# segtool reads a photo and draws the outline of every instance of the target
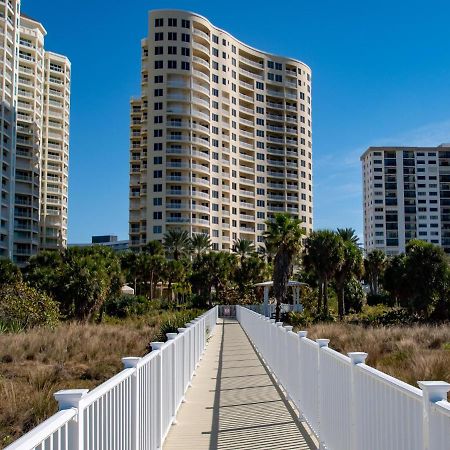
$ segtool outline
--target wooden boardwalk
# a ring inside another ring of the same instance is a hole
[[[177,416],[177,424],[172,426],[163,446],[164,450],[201,450],[205,449],[238,450],[291,450],[316,449],[316,446],[303,427],[291,406],[285,399],[274,381],[256,353],[246,335],[237,321],[226,320],[219,323],[193,379],[192,387],[187,390],[186,403],[182,404]]]

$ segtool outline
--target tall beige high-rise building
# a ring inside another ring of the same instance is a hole
[[[230,249],[237,238],[253,240],[256,245],[264,240],[265,222],[277,212],[286,211],[302,220],[308,232],[313,226],[311,104],[311,69],[302,62],[256,50],[211,24],[206,18],[190,12],[175,10],[157,10],[149,13],[149,35],[142,42],[141,97],[131,100],[130,197],[130,243],[135,249],[151,240],[160,240],[169,229],[183,229],[191,233],[205,233],[210,236],[214,249]]]
[[[58,248],[67,245],[67,209],[70,95],[70,61],[64,56],[45,51],[44,47],[45,29],[41,23],[21,13],[19,0],[0,1],[0,128],[1,136],[0,147],[2,162],[2,195],[0,257],[9,257],[19,264],[23,264],[41,248]]]

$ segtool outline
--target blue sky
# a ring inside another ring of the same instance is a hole
[[[344,1],[327,0],[267,1],[161,1],[39,0],[22,0],[22,11],[41,21],[47,29],[46,48],[65,54],[72,60],[72,87],[69,222],[69,242],[85,242],[94,234],[116,234],[123,239],[128,238],[129,99],[139,93],[140,59],[140,41],[147,33],[147,10],[161,8],[187,9],[205,15],[214,24],[228,31],[239,39],[259,49],[300,59],[313,69],[313,139],[315,228],[354,227],[361,235],[362,225],[361,174],[359,156],[369,145],[434,145],[450,141],[450,43],[448,36],[449,2],[420,2],[413,0]]]

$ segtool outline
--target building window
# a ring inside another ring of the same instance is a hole
[[[190,63],[188,62],[182,61],[181,64],[181,69],[184,70],[190,70]]]
[[[153,205],[156,206],[162,206],[162,198],[155,197],[153,200]]]
[[[155,49],[155,55],[162,55],[163,53],[163,47],[161,46],[156,46]]]
[[[189,58],[190,54],[190,48],[183,47],[182,46],[181,51],[182,56],[188,56]]]
[[[214,43],[218,44],[219,40],[218,36],[217,35],[213,35],[212,37],[213,43]]]
[[[156,234],[161,234],[162,232],[162,226],[153,226],[153,233]]]
[[[162,184],[154,184],[153,187],[153,192],[162,192]]]
[[[163,77],[162,75],[158,75],[154,77],[154,82],[157,83],[163,83]]]
[[[155,21],[155,27],[162,27],[164,22],[164,19],[162,18],[156,18]]]
[[[168,60],[168,68],[171,69],[176,69],[177,67],[177,61],[175,60]]]
[[[158,32],[156,33],[155,34],[155,41],[162,41],[163,39],[163,34],[162,32]]]
[[[154,163],[155,165],[159,165],[162,164],[162,156],[157,156],[155,157],[154,158]]]
[[[177,33],[175,32],[169,32],[168,35],[168,40],[176,41],[177,39]]]
[[[163,67],[163,62],[162,60],[158,60],[154,62],[154,68],[157,69],[162,69]]]
[[[168,49],[168,54],[171,55],[176,55],[177,53],[177,47],[175,46],[169,46]]]
[[[154,137],[162,137],[162,129],[155,129],[154,132]]]
[[[163,123],[163,116],[155,116],[154,118],[154,122],[155,124],[159,124]]]
[[[162,151],[162,143],[154,143],[154,151]]]
[[[190,42],[190,35],[185,33],[182,33],[182,42]]]
[[[182,19],[182,28],[190,28],[190,20]]]
[[[175,27],[177,27],[177,19],[175,18],[169,18],[168,21],[168,26]]]
[[[161,220],[162,218],[162,212],[160,211],[157,211],[153,212],[153,219],[156,220]]]
[[[163,108],[163,103],[161,102],[157,102],[155,103],[154,104],[154,110],[162,110]]]

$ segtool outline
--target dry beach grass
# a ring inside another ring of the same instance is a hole
[[[334,323],[330,324],[317,324],[308,328],[308,336],[313,339],[318,338],[330,338],[330,347],[345,354],[351,351],[364,351],[368,353],[367,364],[415,386],[418,380],[441,380],[450,382],[450,325],[426,325],[379,327],[364,327],[357,325]]]
[[[154,339],[159,329],[159,319],[155,318],[154,323],[139,321],[128,321],[112,324],[62,324],[56,330],[36,329],[17,334],[0,334],[0,448],[12,441],[44,420],[57,410],[57,405],[53,398],[53,393],[62,388],[93,388],[122,369],[121,356],[140,356],[145,354],[148,343]]]

